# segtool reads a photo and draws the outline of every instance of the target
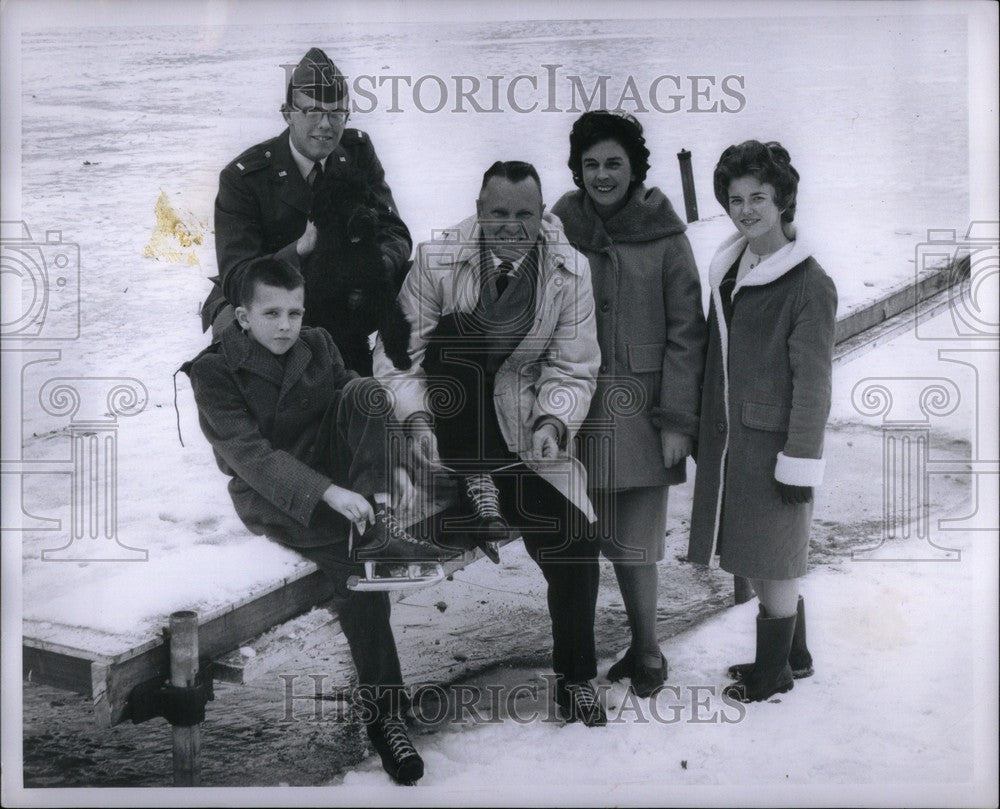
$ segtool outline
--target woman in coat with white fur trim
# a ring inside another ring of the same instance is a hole
[[[781,144],[749,141],[725,149],[714,172],[714,193],[739,231],[721,244],[710,265],[709,343],[702,400],[689,552],[689,560],[707,565],[715,551],[724,570],[749,579],[760,599],[755,662],[729,668],[738,682],[727,689],[727,695],[745,702],[762,700],[793,688],[793,677],[812,674],[812,661],[805,643],[805,609],[798,594],[798,579],[806,573],[813,490],[824,478],[823,439],[831,402],[831,373],[837,303],[836,289],[792,224],[799,176]]]

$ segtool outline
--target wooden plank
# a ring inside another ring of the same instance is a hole
[[[852,312],[837,321],[835,343],[840,343],[915,307],[923,301],[958,283],[963,279],[955,264],[949,263],[926,275],[916,282],[908,281],[903,285],[892,290],[875,302]]]
[[[240,646],[247,647],[248,654],[244,655],[240,648],[235,648],[228,653],[214,659],[212,671],[215,679],[238,684],[247,684],[260,677],[262,672],[268,672],[280,667],[283,662],[321,644],[329,644],[331,639],[342,633],[335,612],[331,608],[321,626],[310,625],[301,618],[297,622],[306,626],[291,627],[294,634],[294,640],[284,636],[278,638],[270,631]],[[442,564],[446,577],[456,573],[483,556],[481,550],[467,552]],[[399,601],[412,595],[411,591],[395,593],[395,599]]]
[[[85,656],[84,652],[73,650],[60,651],[40,645],[32,644],[30,640],[26,640],[22,648],[23,674],[25,680],[42,683],[66,690],[74,691],[92,697],[91,678],[91,667],[96,658]]]
[[[225,653],[274,626],[292,618],[331,598],[334,593],[333,586],[322,572],[315,570],[305,576],[270,590],[260,597],[244,602],[239,606],[210,618],[199,626],[199,640],[200,658],[209,666],[212,659]],[[109,669],[105,714],[108,725],[116,724],[124,719],[125,702],[131,688],[140,682],[165,675],[168,669],[167,646],[162,643],[138,658],[119,662]]]
[[[169,670],[169,658],[165,637],[150,640],[133,650],[108,658],[97,657],[86,652],[30,639],[24,639],[25,676],[30,669],[32,680],[88,695],[93,699],[98,726],[110,727],[128,719],[125,714],[128,695],[135,686],[158,677],[166,677]],[[313,565],[309,565],[299,576],[285,580],[228,607],[206,616],[199,627],[200,656],[205,665],[274,627],[330,599],[334,594],[332,583]],[[459,570],[482,555],[477,551],[464,554],[443,564],[447,575]],[[231,661],[220,669],[225,679],[244,679],[236,664]]]
[[[904,311],[892,318],[842,341],[835,346],[833,361],[834,368],[858,358],[891,340],[900,334],[913,329],[918,319],[925,321],[944,312],[953,305],[952,292],[946,289],[920,302],[916,307]]]

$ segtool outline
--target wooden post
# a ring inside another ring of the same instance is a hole
[[[679,161],[680,167],[687,222],[697,221],[699,217],[692,171],[691,154],[688,150],[682,149],[677,155]]]
[[[750,600],[754,595],[754,591],[748,579],[740,576],[734,576],[734,603],[737,605],[742,604]]]
[[[170,684],[177,687],[194,687],[199,663],[198,621],[197,613],[192,611],[180,611],[171,614],[169,623],[170,641]],[[174,786],[198,786],[200,781],[200,727],[196,725],[189,727],[172,726]]]

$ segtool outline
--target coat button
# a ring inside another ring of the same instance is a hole
[[[609,302],[607,301],[606,301],[601,304],[601,312],[605,312],[609,311],[611,307]]]
[[[716,426],[719,433],[725,433],[727,428],[726,423],[722,421],[718,421]]]
[[[600,374],[601,373],[606,373],[608,369],[608,367],[606,364],[602,364],[599,369]]]

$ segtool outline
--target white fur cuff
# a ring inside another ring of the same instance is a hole
[[[819,459],[799,458],[787,456],[782,452],[778,452],[775,473],[776,480],[787,485],[816,487],[822,483],[825,469],[825,459]]]

